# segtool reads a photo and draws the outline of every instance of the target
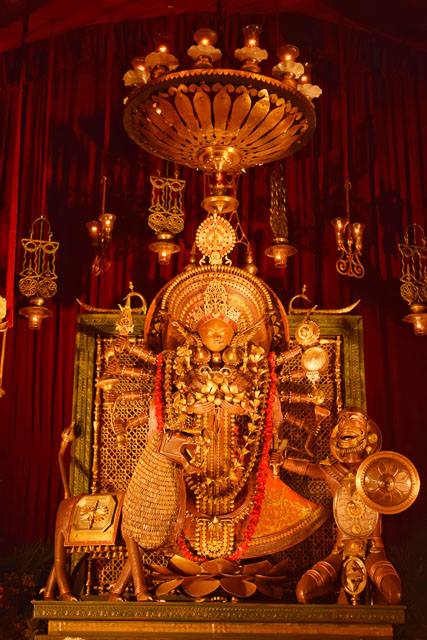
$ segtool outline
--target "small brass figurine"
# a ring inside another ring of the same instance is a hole
[[[283,468],[301,475],[325,479],[333,496],[333,509],[338,532],[333,550],[329,556],[317,563],[301,577],[297,585],[297,595],[299,603],[305,603],[334,591],[340,574],[342,584],[338,600],[340,604],[347,603],[349,596],[352,604],[357,604],[370,578],[373,588],[373,599],[375,603],[399,604],[401,597],[401,581],[395,569],[386,556],[381,531],[381,513],[397,513],[407,508],[416,498],[419,488],[419,479],[415,468],[410,461],[403,456],[393,452],[379,452],[381,445],[381,434],[377,425],[361,409],[345,408],[338,416],[338,421],[331,435],[330,446],[332,457],[317,464],[308,461],[286,457],[280,461]],[[274,459],[277,464],[281,455],[276,453]]]

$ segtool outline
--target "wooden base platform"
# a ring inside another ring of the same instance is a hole
[[[34,601],[34,617],[48,622],[48,635],[37,635],[36,640],[114,640],[125,639],[164,640],[179,639],[194,640],[227,638],[251,640],[280,638],[312,640],[364,640],[370,638],[393,638],[393,625],[404,623],[404,607],[379,606],[311,605],[256,603],[233,603],[155,602],[143,603],[133,602],[111,603],[100,600],[68,603],[57,601],[52,602]]]

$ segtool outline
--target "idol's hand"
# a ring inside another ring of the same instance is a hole
[[[188,462],[182,466],[185,472],[186,473],[192,475],[190,474],[202,473],[201,468],[197,467],[189,462]]]
[[[115,341],[114,342],[114,349],[116,353],[123,353],[123,351],[128,350],[130,346],[130,342],[128,336],[123,335],[118,337],[117,337]]]
[[[214,402],[202,402],[198,401],[188,407],[187,411],[190,413],[198,414],[198,415],[212,412],[215,408],[215,406]]]
[[[235,415],[243,415],[247,413],[244,408],[240,405],[231,403],[225,400],[222,400],[220,405],[222,409],[224,409],[227,413]]]
[[[283,465],[284,459],[283,454],[281,451],[277,450],[273,450],[271,454],[270,455],[270,467],[272,468],[274,477],[276,477],[276,478],[280,476],[280,469]]]

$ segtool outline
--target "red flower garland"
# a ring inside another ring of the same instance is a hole
[[[180,550],[182,555],[189,560],[196,562],[202,562],[206,561],[206,558],[193,554],[189,549],[185,541],[183,534],[181,533],[177,540],[177,544]]]
[[[265,493],[265,487],[269,464],[269,455],[273,433],[273,405],[276,393],[275,355],[272,351],[268,357],[270,372],[270,378],[271,382],[267,400],[267,407],[265,423],[263,434],[263,448],[256,478],[256,490],[254,498],[254,506],[249,518],[249,522],[246,528],[243,541],[232,554],[229,555],[227,559],[231,561],[239,561],[247,551],[260,518],[262,504]]]
[[[269,462],[269,455],[273,433],[273,404],[275,399],[276,391],[275,356],[274,352],[271,352],[268,357],[270,372],[270,378],[271,382],[268,394],[266,416],[263,434],[263,445],[260,464],[259,465],[256,478],[256,491],[254,497],[254,506],[249,516],[249,522],[246,528],[243,541],[236,549],[236,550],[225,559],[232,561],[239,561],[247,551],[260,518],[262,504],[265,493],[265,486],[267,477]],[[181,533],[177,541],[178,546],[183,556],[190,560],[197,562],[205,561],[205,559],[194,554],[189,550],[182,533]]]

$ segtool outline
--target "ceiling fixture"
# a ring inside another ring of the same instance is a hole
[[[133,69],[125,73],[124,80],[130,91],[125,101],[124,126],[130,137],[147,152],[169,161],[202,170],[205,176],[205,196],[201,204],[208,215],[205,226],[198,235],[197,247],[202,253],[204,261],[213,238],[218,246],[209,259],[229,262],[228,253],[239,242],[246,246],[246,260],[243,268],[252,273],[257,271],[247,237],[244,233],[237,212],[239,202],[236,198],[237,176],[247,168],[282,159],[303,147],[311,138],[315,129],[316,121],[312,98],[321,95],[321,88],[311,84],[310,65],[296,62],[300,50],[292,45],[283,45],[276,51],[280,61],[272,69],[273,77],[262,76],[260,64],[269,57],[267,51],[259,47],[261,30],[256,24],[243,27],[243,47],[235,50],[234,57],[241,62],[241,69],[215,67],[222,57],[222,51],[216,47],[218,35],[210,28],[198,29],[194,35],[195,44],[187,50],[194,63],[193,69],[178,70],[178,60],[170,51],[170,37],[161,35],[156,39],[156,51],[133,59]],[[171,251],[176,250],[173,240],[174,230],[160,229],[157,243],[149,247],[162,256],[165,252],[164,263],[170,260]],[[286,264],[283,247],[294,250],[287,242],[287,234],[276,234],[272,254],[278,267]]]
[[[268,57],[267,51],[259,47],[260,26],[250,25],[243,29],[244,47],[233,52],[241,64],[241,69],[217,68],[213,65],[222,58],[222,52],[216,47],[217,35],[212,29],[198,29],[194,36],[195,44],[189,48],[188,54],[194,61],[194,69],[178,70],[178,59],[170,53],[169,37],[158,37],[156,50],[144,58],[138,57],[136,67],[124,81],[132,90],[125,102],[124,126],[131,138],[148,152],[165,159],[209,172],[238,172],[245,168],[276,160],[291,154],[306,144],[313,135],[316,123],[312,97],[322,91],[312,86],[307,68],[295,60],[299,53],[298,48],[287,44],[277,50],[280,61],[273,69],[274,78],[261,75],[259,64]]]

